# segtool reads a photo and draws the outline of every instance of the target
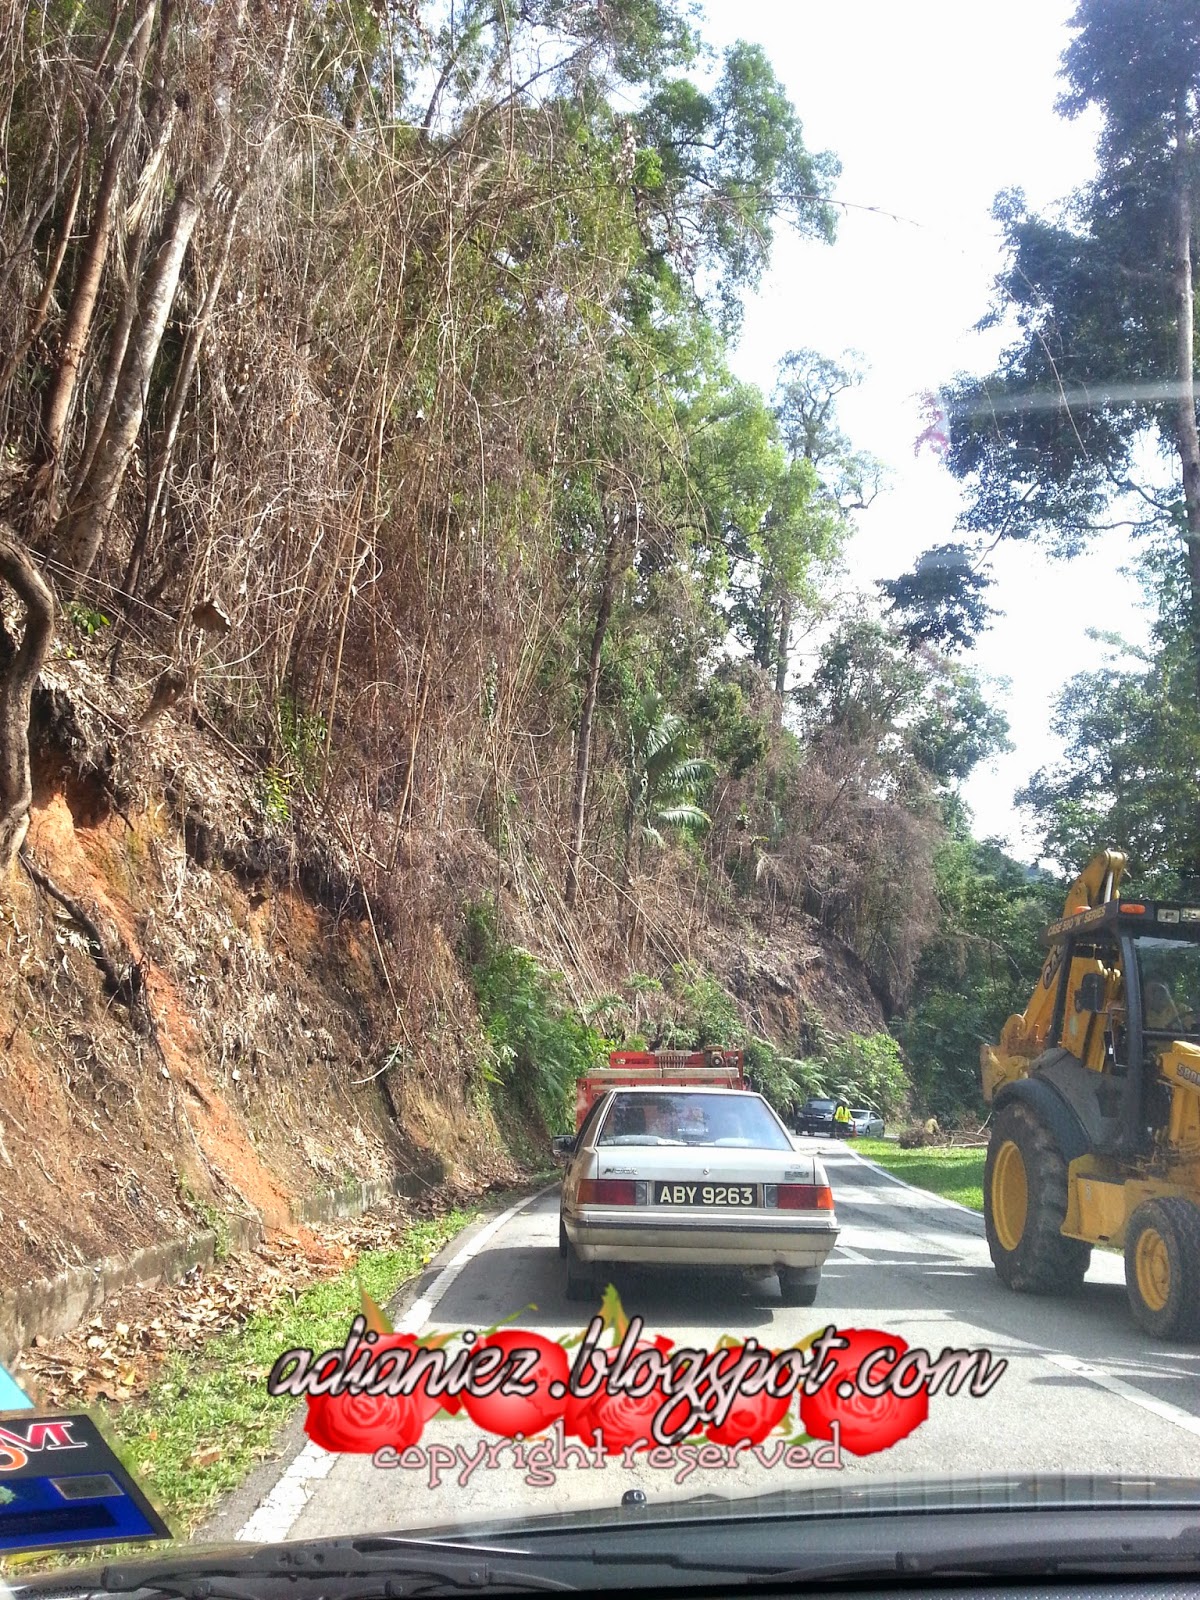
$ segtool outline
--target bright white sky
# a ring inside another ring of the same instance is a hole
[[[843,163],[836,198],[896,214],[906,222],[851,209],[843,213],[832,249],[780,235],[771,276],[748,306],[744,335],[733,363],[740,376],[771,390],[777,359],[789,349],[810,345],[833,357],[857,349],[870,367],[866,382],[843,402],[842,421],[855,446],[881,457],[893,474],[890,491],[866,513],[848,554],[855,582],[860,585],[907,570],[922,550],[952,538],[961,501],[956,483],[928,450],[914,460],[913,445],[923,426],[917,398],[961,370],[986,371],[997,350],[996,338],[969,331],[985,310],[1000,257],[990,206],[1000,188],[1023,187],[1033,207],[1049,206],[1090,176],[1097,122],[1064,120],[1055,114],[1056,72],[1074,6],[1065,0],[1011,0],[1003,8],[950,0],[706,0],[704,35],[720,48],[741,37],[762,44],[803,120],[808,147],[832,149]],[[1084,637],[1087,627],[1113,628],[1135,642],[1146,636],[1135,585],[1116,574],[1132,551],[1127,539],[1114,533],[1073,564],[1052,562],[1029,544],[999,547],[990,602],[1004,613],[976,648],[975,664],[986,676],[1010,681],[992,692],[1009,717],[1014,752],[975,774],[966,789],[978,836],[1006,837],[1024,860],[1036,854],[1012,794],[1038,766],[1053,763],[1060,747],[1049,727],[1050,700],[1070,675],[1100,664],[1105,650]]]

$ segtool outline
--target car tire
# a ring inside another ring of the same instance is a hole
[[[580,1302],[595,1299],[595,1280],[593,1271],[590,1265],[582,1261],[573,1247],[569,1243],[566,1258],[566,1277],[565,1296],[569,1302]]]
[[[558,1251],[560,1258],[567,1259],[570,1247],[566,1231],[564,1219],[560,1211],[559,1224]]]
[[[820,1273],[815,1276],[803,1269],[779,1268],[777,1272],[782,1303],[789,1307],[812,1306],[816,1302],[819,1289]]]

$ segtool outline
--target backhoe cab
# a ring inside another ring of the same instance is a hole
[[[1045,933],[1048,951],[1036,991],[1024,1013],[1007,1019],[998,1046],[981,1050],[983,1093],[994,1109],[984,1177],[985,1224],[991,1257],[1002,1280],[1015,1290],[1034,1293],[1067,1292],[1081,1285],[1094,1244],[1124,1248],[1127,1291],[1134,1317],[1151,1334],[1178,1339],[1200,1339],[1200,907],[1119,897],[1126,856],[1109,850],[1095,856],[1069,890],[1063,914]]]

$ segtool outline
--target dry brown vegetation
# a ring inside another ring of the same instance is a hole
[[[633,976],[701,962],[733,990],[746,1025],[799,1048],[807,1006],[862,1032],[903,1000],[937,911],[929,886],[945,772],[908,737],[939,676],[893,639],[874,646],[876,666],[798,710],[787,687],[793,625],[817,607],[813,579],[848,531],[847,511],[778,414],[725,370],[722,342],[782,220],[829,239],[834,161],[805,149],[798,120],[760,52],[739,46],[708,74],[674,6],[654,0],[539,0],[521,7],[281,0],[141,0],[132,5],[3,2],[0,35],[0,866],[6,868],[3,1129],[42,1151],[44,1179],[4,1174],[23,1233],[0,1230],[14,1275],[182,1226],[199,1204],[254,1209],[278,1225],[311,1183],[457,1160],[486,1178],[514,1170],[479,1087],[479,1024],[458,949],[464,903],[491,899],[506,937],[563,970],[566,998],[582,1011]],[[789,406],[818,402],[794,381]]]

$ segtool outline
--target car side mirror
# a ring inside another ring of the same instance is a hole
[[[1092,972],[1084,975],[1077,986],[1075,997],[1075,1012],[1096,1014],[1105,1010],[1106,989],[1105,980],[1100,973]]]
[[[556,1162],[564,1165],[575,1152],[577,1135],[573,1134],[566,1134],[553,1137],[552,1142],[552,1153]]]

